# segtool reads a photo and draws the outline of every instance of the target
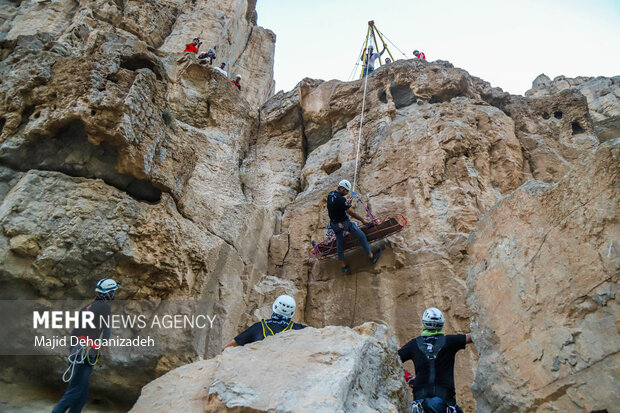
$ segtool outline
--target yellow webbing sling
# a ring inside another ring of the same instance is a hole
[[[261,321],[263,337],[265,338],[267,337],[266,332],[266,328],[270,332],[272,336],[276,334],[271,329],[266,323],[264,319],[261,320]],[[286,331],[291,329],[294,323],[291,321],[286,328],[281,331],[282,332]]]

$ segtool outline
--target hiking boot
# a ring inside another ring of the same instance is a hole
[[[379,259],[381,257],[382,251],[382,250],[380,249],[373,253],[373,259],[372,257],[371,261],[374,265]]]
[[[349,265],[345,265],[344,267],[341,267],[341,272],[344,274],[349,274],[351,271],[351,269]]]

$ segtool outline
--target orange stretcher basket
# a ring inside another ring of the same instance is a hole
[[[382,219],[360,226],[360,228],[367,238],[369,244],[378,241],[403,230],[406,225],[407,221],[401,214],[397,216],[388,216]],[[330,234],[324,242],[313,245],[309,253],[319,260],[337,255],[337,244],[335,236],[331,230]],[[345,252],[358,247],[355,237],[347,232],[344,239],[344,248]]]

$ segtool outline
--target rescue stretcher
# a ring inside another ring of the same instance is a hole
[[[366,235],[369,244],[383,239],[401,231],[405,228],[407,221],[402,215],[392,216],[390,215],[380,220],[374,219],[367,224],[359,226],[360,230]],[[324,259],[337,255],[337,242],[333,230],[328,229],[325,242],[315,243],[310,250],[310,254],[319,259]],[[344,248],[345,252],[359,247],[358,240],[347,231],[344,238]]]

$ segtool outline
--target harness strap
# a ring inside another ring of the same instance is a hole
[[[426,341],[424,337],[420,337],[416,338],[416,343],[419,349],[427,358],[429,365],[429,378],[428,383],[415,391],[415,395],[416,399],[425,398],[435,396],[443,398],[450,397],[447,390],[439,386],[435,386],[436,376],[436,367],[435,363],[437,356],[445,344],[445,336],[438,336],[434,344]]]
[[[454,393],[447,389],[441,386],[436,386],[435,385],[431,386],[422,388],[418,388],[414,390],[414,396],[415,400],[420,400],[433,397],[439,397],[445,400],[450,400],[454,398]]]
[[[269,327],[264,319],[262,319],[261,322],[262,328],[263,338],[267,338],[266,329],[271,333],[270,336],[273,336],[278,333],[274,333],[272,329]],[[292,320],[287,326],[286,328],[279,332],[283,332],[291,329],[294,324]]]

